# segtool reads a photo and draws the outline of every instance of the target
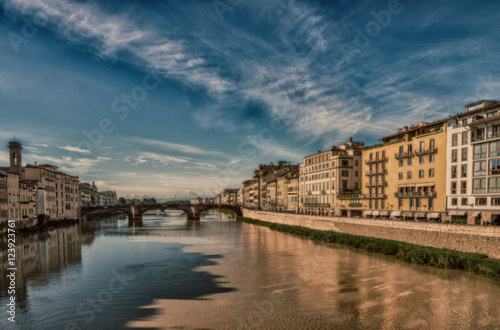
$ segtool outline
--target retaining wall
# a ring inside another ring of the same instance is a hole
[[[243,216],[264,221],[296,226],[301,226],[321,230],[330,230],[349,234],[395,240],[414,244],[440,248],[445,248],[464,252],[483,253],[491,258],[500,259],[500,227],[463,225],[435,223],[383,220],[319,216],[258,211],[243,209]]]

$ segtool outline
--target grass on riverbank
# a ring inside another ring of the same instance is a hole
[[[294,226],[269,222],[243,217],[238,217],[238,221],[244,222],[267,227],[273,230],[294,234],[304,238],[308,238],[315,241],[340,244],[356,248],[363,249],[369,252],[381,253],[387,255],[393,255],[398,259],[411,263],[416,264],[433,266],[439,268],[465,270],[477,274],[500,280],[500,262],[488,259],[486,255],[461,252],[452,250],[435,248],[417,245],[398,241],[375,238],[328,231],[317,230],[299,226]]]
[[[236,219],[237,217],[235,212],[234,211],[222,208],[218,209],[214,209],[217,211],[221,213],[223,213],[231,217],[232,218]]]

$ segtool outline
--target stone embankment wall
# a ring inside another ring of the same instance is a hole
[[[461,225],[434,223],[398,221],[318,216],[256,211],[243,209],[243,216],[259,220],[295,226],[301,226],[321,230],[330,230],[349,234],[401,241],[419,245],[441,248],[473,253],[484,253],[491,258],[500,259],[500,227]]]

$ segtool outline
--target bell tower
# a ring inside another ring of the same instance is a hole
[[[22,165],[21,150],[23,149],[21,144],[15,141],[11,141],[13,142],[9,142],[10,160],[10,171],[14,172],[20,175],[22,174]]]

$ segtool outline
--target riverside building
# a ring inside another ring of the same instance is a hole
[[[350,142],[340,145],[339,147],[333,146],[330,150],[324,151],[318,151],[318,153],[304,157],[304,164],[300,166],[299,197],[299,211],[306,214],[351,216],[348,211],[337,198],[337,194],[340,195],[351,193],[361,188],[361,170],[362,166],[361,161],[364,144],[357,142],[353,142],[351,137]]]
[[[406,126],[396,133],[381,138],[381,144],[364,148],[363,153],[363,183],[362,194],[349,198],[357,201],[363,210],[363,217],[380,218],[390,218],[410,220],[440,220],[446,218],[446,170],[447,146],[447,120],[440,120],[429,123],[422,122],[410,127]]]
[[[500,102],[485,100],[466,105],[466,111],[450,118],[448,122],[449,127],[448,134],[448,150],[449,156],[447,161],[448,175],[446,179],[447,192],[448,196],[447,205],[449,215],[448,220],[476,224],[493,223],[500,224]]]

